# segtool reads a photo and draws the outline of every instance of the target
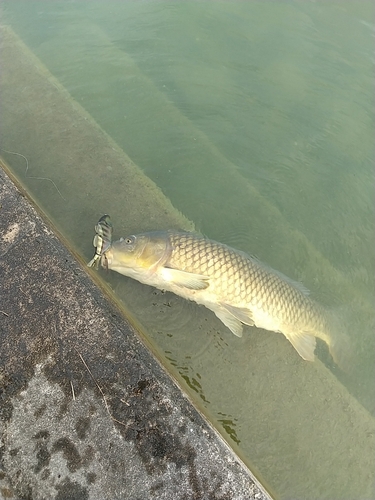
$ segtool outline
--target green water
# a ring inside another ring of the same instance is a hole
[[[251,253],[295,279],[302,281],[319,301],[345,314],[355,357],[350,375],[338,371],[321,345],[317,351],[320,359],[367,411],[374,414],[374,266],[374,137],[373,110],[375,25],[371,2],[48,2],[3,2],[3,17],[76,100],[159,187],[171,201],[205,235]],[[309,370],[292,351],[286,359],[277,356],[286,341],[280,336],[251,329],[240,341],[229,333],[204,310],[175,297],[111,275],[104,277],[139,319],[166,358],[167,366],[185,381],[193,397],[222,429],[241,456],[258,470],[260,478],[282,498],[351,498],[323,472],[333,463],[332,477],[346,476],[334,449],[328,452],[326,464],[314,459],[315,447],[325,447],[324,435],[319,436],[319,421],[324,415],[309,413],[310,427],[300,406],[300,387],[293,378],[309,377]],[[27,174],[52,179],[87,233],[92,231],[98,215],[81,210],[79,200],[70,200],[69,178],[64,178],[51,159],[50,171],[38,173],[36,157]],[[29,180],[30,192],[54,215],[53,198],[60,197],[53,185]],[[91,258],[90,240],[82,241],[80,232],[69,234],[69,219],[73,212],[64,208],[58,223],[86,259]],[[113,220],[117,237],[151,227],[139,227],[124,214]],[[103,197],[105,174],[97,181],[97,205],[110,212],[108,194]],[[256,359],[268,359],[267,379],[260,377]],[[9,154],[6,158],[22,178],[25,166]],[[40,142],[45,144],[49,137],[41,122]],[[263,404],[262,421],[252,409]],[[23,153],[21,142],[16,149],[2,143],[2,147]],[[112,166],[103,164],[103,170],[110,173]],[[82,155],[90,155],[90,149],[82,148]],[[320,402],[317,391],[310,396]]]

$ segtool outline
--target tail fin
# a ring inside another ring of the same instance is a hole
[[[327,342],[329,350],[334,362],[338,365],[340,369],[346,372],[350,372],[353,367],[354,357],[354,349],[349,337],[350,325],[348,312],[343,308],[336,309],[327,311],[327,328],[328,338],[323,340]]]

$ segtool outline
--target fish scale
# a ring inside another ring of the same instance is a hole
[[[290,320],[293,315],[297,315],[303,302],[307,306],[309,299],[291,284],[285,281],[268,269],[247,255],[223,245],[191,234],[170,235],[170,240],[172,248],[172,254],[166,265],[174,268],[178,268],[188,272],[211,276],[215,281],[215,286],[223,298],[237,299],[243,307],[251,303],[259,307],[266,305],[271,312],[278,311],[286,320]],[[297,308],[291,305],[296,301]],[[308,311],[312,308],[307,307]]]

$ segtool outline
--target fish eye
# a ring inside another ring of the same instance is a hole
[[[136,239],[134,235],[133,235],[126,237],[124,240],[124,241],[126,245],[130,245],[134,244],[135,240]]]

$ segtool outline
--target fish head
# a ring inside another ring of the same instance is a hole
[[[101,258],[101,263],[103,267],[114,270],[124,275],[133,277],[137,279],[142,275],[153,272],[166,261],[170,253],[170,245],[168,236],[166,232],[155,232],[151,233],[145,233],[137,235],[131,235],[114,242],[103,254]]]

